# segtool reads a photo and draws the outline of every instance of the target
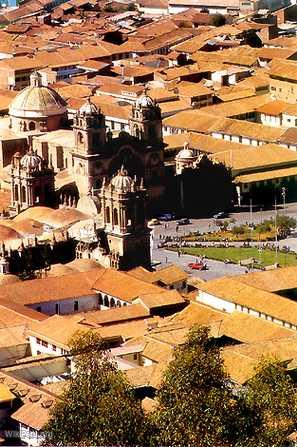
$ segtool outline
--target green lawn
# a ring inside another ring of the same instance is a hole
[[[206,258],[223,261],[227,259],[234,263],[237,263],[241,260],[251,258],[255,258],[255,260],[263,266],[272,265],[277,262],[282,266],[292,266],[297,265],[297,258],[296,254],[279,252],[276,254],[273,250],[264,249],[260,251],[255,247],[246,248],[232,247],[225,248],[217,247],[204,247],[200,248],[188,247],[182,249],[183,252],[194,256],[205,256]]]

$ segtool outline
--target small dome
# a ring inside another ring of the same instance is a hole
[[[194,152],[190,149],[189,148],[189,143],[185,141],[183,149],[177,154],[176,159],[179,160],[192,160],[196,158]]]
[[[34,118],[65,114],[67,112],[66,103],[64,100],[56,91],[49,87],[42,85],[41,76],[37,73],[33,73],[30,78],[30,85],[17,94],[10,104],[9,109],[9,113],[11,116],[25,118]]]
[[[133,180],[128,174],[127,170],[125,170],[123,166],[122,166],[120,170],[118,171],[117,175],[112,178],[111,183],[111,184],[117,192],[130,192],[133,184]]]
[[[150,97],[147,95],[141,95],[136,101],[136,107],[140,108],[143,107],[154,107],[154,102],[151,97]]]
[[[28,170],[36,170],[40,167],[41,163],[42,160],[40,156],[39,156],[35,153],[31,151],[30,151],[21,158],[20,163],[22,168]]]
[[[97,106],[93,103],[91,101],[89,97],[88,99],[79,110],[80,115],[81,114],[90,115],[95,115],[99,113]]]

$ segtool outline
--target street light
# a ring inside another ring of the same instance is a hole
[[[286,187],[282,187],[281,190],[281,194],[283,201],[283,209],[285,209],[286,197],[286,191],[287,191]]]

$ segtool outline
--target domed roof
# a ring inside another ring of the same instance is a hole
[[[95,115],[99,113],[97,106],[93,103],[91,101],[89,97],[86,102],[83,104],[79,110],[80,115],[81,114],[90,115]]]
[[[35,206],[26,209],[16,216],[13,220],[15,222],[23,221],[25,219],[31,219],[40,222],[50,216],[53,211],[53,208],[48,207],[44,206]]]
[[[20,163],[22,168],[28,170],[36,170],[38,169],[40,165],[42,160],[40,156],[39,156],[35,153],[33,151],[29,151],[21,158]]]
[[[21,239],[21,237],[19,233],[12,228],[0,224],[0,239],[1,241],[5,241],[12,240]]]
[[[193,151],[190,148],[189,150],[189,145],[190,144],[186,143],[184,144],[184,148],[177,154],[176,159],[180,160],[184,160],[191,159],[191,160],[196,158]]]
[[[111,184],[117,192],[127,192],[131,191],[131,188],[133,184],[133,180],[132,179],[128,174],[127,170],[125,170],[123,166],[122,166],[120,170],[118,171],[117,175],[114,176],[111,181]]]
[[[17,275],[11,274],[1,274],[0,277],[0,285],[6,285],[13,284],[20,281],[20,279]]]
[[[136,100],[136,107],[154,107],[154,102],[150,96],[149,98],[149,96],[145,94],[141,96]]]
[[[49,87],[42,85],[41,76],[37,73],[33,73],[30,78],[30,85],[17,94],[10,104],[9,113],[12,116],[27,118],[46,117],[54,115],[60,115],[66,113],[66,103],[60,95],[56,91]]]

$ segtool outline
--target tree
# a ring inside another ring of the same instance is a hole
[[[233,434],[236,441],[234,445],[238,447],[281,447],[289,434],[293,431],[297,415],[296,395],[292,380],[288,375],[280,362],[274,359],[263,359],[256,368],[256,373],[248,382],[239,395],[236,408],[233,417]]]
[[[277,215],[276,220],[276,225],[278,233],[278,234],[281,238],[285,238],[290,234],[291,230],[291,228],[295,228],[296,226],[296,221],[294,218],[284,215]]]
[[[140,445],[144,418],[140,403],[136,400],[122,372],[118,370],[114,362],[110,358],[101,339],[93,330],[83,334],[77,333],[71,342],[71,355],[75,361],[75,371],[66,389],[54,407],[50,420],[44,430],[49,434],[49,441],[56,445],[73,445],[128,446]]]
[[[157,396],[158,400],[158,407],[153,418],[158,430],[155,442],[156,446],[192,447],[190,446],[200,447],[219,446],[224,445],[225,433],[225,421],[228,417],[231,404],[231,392],[228,386],[228,376],[225,374],[219,348],[215,342],[214,338],[210,337],[208,328],[196,326],[191,330],[185,343],[174,351],[174,357],[166,370],[162,384]]]
[[[221,14],[218,13],[213,15],[212,14],[211,25],[217,27],[222,26],[226,24],[226,17]]]

